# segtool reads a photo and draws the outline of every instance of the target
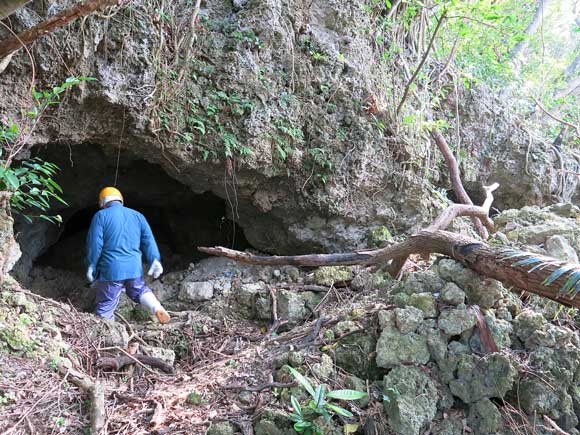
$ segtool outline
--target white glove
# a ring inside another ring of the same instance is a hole
[[[91,283],[94,281],[94,271],[92,266],[89,266],[86,273],[86,277],[90,284]]]
[[[158,260],[154,260],[149,269],[147,273],[149,276],[153,276],[154,279],[157,279],[163,272],[163,268],[161,264]]]

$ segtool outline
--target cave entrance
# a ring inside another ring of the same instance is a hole
[[[79,300],[79,295],[87,294],[85,276],[86,235],[93,216],[98,211],[97,202],[98,193],[102,187],[113,184],[116,170],[116,155],[98,146],[80,145],[67,149],[60,145],[50,145],[38,150],[36,155],[44,160],[56,163],[62,170],[55,179],[63,189],[68,208],[57,204],[52,212],[63,216],[63,225],[57,226],[42,220],[29,224],[18,218],[14,229],[24,255],[15,268],[15,274],[33,290],[41,294],[55,299],[77,301],[81,309],[91,309]],[[124,196],[126,206],[141,212],[150,224],[161,253],[163,265],[166,273],[187,268],[189,264],[206,257],[196,250],[197,246],[221,245],[243,250],[249,247],[242,228],[228,218],[228,205],[224,200],[210,192],[196,193],[167,174],[161,166],[124,153],[117,174],[117,186]]]

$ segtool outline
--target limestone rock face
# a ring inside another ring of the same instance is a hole
[[[2,197],[0,197],[0,282],[4,274],[9,272],[19,259],[21,254],[20,247],[14,238],[13,227],[13,221],[12,217],[8,215],[7,210],[2,205]]]

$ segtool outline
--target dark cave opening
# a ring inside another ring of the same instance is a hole
[[[58,226],[42,221],[36,221],[30,224],[18,219],[14,231],[24,253],[15,270],[17,276],[35,291],[57,299],[66,299],[79,292],[79,286],[87,287],[84,281],[86,246],[86,236],[93,216],[98,210],[97,199],[100,188],[113,184],[114,173],[119,173],[117,186],[124,196],[126,206],[141,212],[150,224],[161,253],[163,265],[166,273],[187,268],[189,264],[206,257],[195,247],[220,245],[242,250],[251,247],[244,235],[243,229],[236,223],[229,219],[226,201],[211,192],[197,193],[168,175],[161,166],[125,153],[117,172],[115,155],[107,153],[101,146],[79,145],[63,152],[63,146],[51,145],[39,150],[37,155],[44,160],[56,163],[62,168],[56,179],[63,189],[68,208],[56,205],[52,212],[63,216],[63,224]]]

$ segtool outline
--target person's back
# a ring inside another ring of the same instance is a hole
[[[142,255],[150,266],[148,274],[157,279],[163,271],[158,248],[149,225],[142,214],[123,205],[123,197],[117,189],[108,187],[102,190],[99,196],[99,203],[102,209],[93,217],[87,238],[87,279],[91,282],[96,281],[96,291],[97,301],[96,314],[102,318],[113,319],[115,310],[119,302],[121,294],[124,290],[133,301],[144,305],[163,323],[169,322],[170,317],[149,288],[145,284],[143,276]]]
[[[95,225],[102,227],[102,248],[97,264],[98,278],[109,281],[136,278],[143,275],[142,264],[142,254],[149,264],[160,257],[159,253],[148,224],[142,214],[125,206],[119,202],[113,202],[110,206],[99,211],[94,217]],[[97,232],[93,237],[101,237]],[[91,254],[89,254],[89,262],[91,262]],[[93,258],[97,254],[93,252]]]

